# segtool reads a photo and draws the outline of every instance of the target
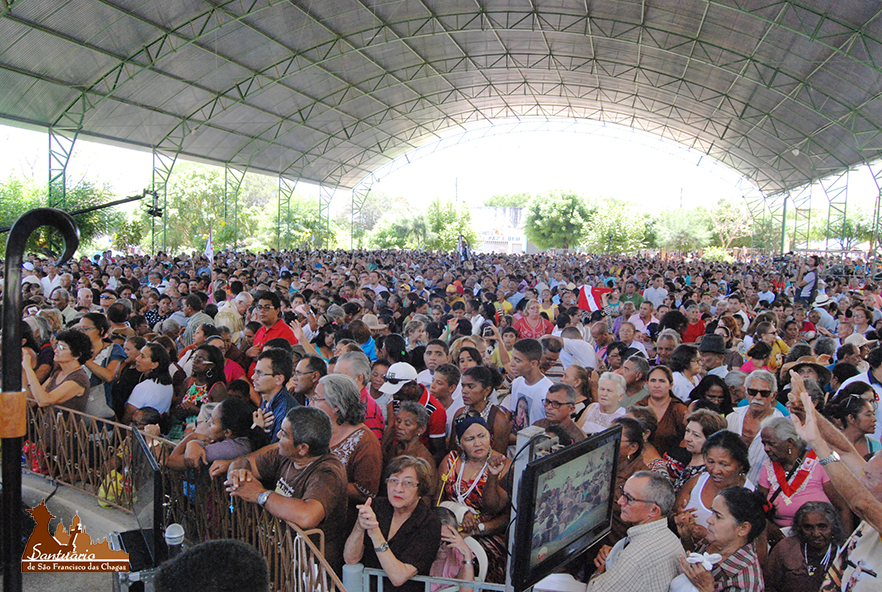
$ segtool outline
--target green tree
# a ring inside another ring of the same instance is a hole
[[[425,249],[428,242],[435,239],[435,235],[429,232],[425,216],[406,215],[396,218],[388,217],[379,222],[369,237],[368,242],[370,247],[382,249],[403,248],[414,249]]]
[[[710,233],[701,212],[694,210],[686,210],[682,208],[663,212],[657,219],[659,245],[665,249],[680,251],[692,251],[708,245],[710,241]]]
[[[46,185],[34,180],[24,180],[14,176],[0,183],[0,226],[10,226],[22,213],[35,208],[46,207],[48,202]],[[112,200],[113,196],[108,186],[84,181],[80,181],[67,189],[64,197],[56,200],[53,207],[70,212],[104,204]],[[73,216],[80,230],[81,245],[85,247],[95,242],[99,237],[110,234],[123,220],[123,216],[116,207]],[[56,253],[62,249],[62,241],[55,231],[46,226],[31,234],[26,248],[30,250],[51,251]],[[0,253],[5,253],[5,236],[0,242]]]
[[[381,191],[371,190],[366,197],[361,208],[353,219],[353,205],[351,200],[347,202],[344,208],[337,216],[337,223],[344,233],[352,235],[352,248],[361,247],[368,234],[375,228],[382,218],[390,212],[390,204],[396,202]]]
[[[495,195],[489,198],[484,201],[484,206],[489,207],[501,207],[522,208],[526,207],[532,197],[527,193],[519,193],[517,194],[513,194]]]
[[[318,204],[315,200],[296,192],[292,196],[289,204],[283,204],[283,209],[280,216],[277,203],[272,207],[263,208],[259,216],[259,233],[252,245],[267,247],[277,247],[282,249],[303,248],[320,241],[329,246],[336,244],[336,229],[334,225],[327,229],[324,221],[319,217]]]
[[[589,224],[595,212],[587,206],[582,198],[574,193],[559,191],[552,191],[543,196],[534,196],[527,206],[527,213],[525,221],[525,236],[540,249],[559,248],[567,249],[571,246],[582,243],[586,236]]]
[[[113,247],[118,250],[124,252],[139,245],[144,238],[144,233],[141,221],[137,220],[126,220],[120,223],[113,235]]]
[[[456,248],[461,234],[472,246],[476,245],[478,237],[471,224],[471,216],[469,210],[463,207],[458,209],[451,201],[443,202],[439,199],[435,199],[430,205],[425,216],[427,231],[426,248],[431,250],[450,251]]]
[[[255,175],[246,175],[238,193],[238,199],[228,196],[225,204],[225,183],[223,168],[180,161],[175,167],[169,180],[167,203],[165,214],[167,227],[166,248],[172,252],[189,249],[200,250],[204,248],[210,229],[213,233],[215,251],[230,247],[250,247],[259,233],[261,218],[276,214],[276,208],[267,207],[271,199],[277,198],[277,191],[272,183]],[[162,244],[162,221],[156,220],[156,246]],[[145,220],[145,227],[149,226],[149,220]]]
[[[642,218],[633,206],[620,201],[606,198],[596,206],[588,231],[586,241],[582,244],[589,252],[600,253],[621,253],[632,252],[643,247],[645,230],[645,224]]]
[[[736,240],[749,236],[752,228],[753,219],[743,199],[731,199],[727,198],[719,201],[713,208],[707,209],[705,213],[711,225],[711,231],[717,235],[719,245],[725,249],[729,249]]]

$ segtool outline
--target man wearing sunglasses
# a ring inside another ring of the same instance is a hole
[[[675,499],[673,487],[665,477],[650,471],[639,471],[629,478],[621,489],[617,502],[621,508],[621,517],[625,523],[631,525],[626,536],[613,547],[606,545],[602,547],[594,561],[597,571],[588,584],[586,592],[597,592],[627,590],[638,590],[650,592],[666,592],[671,582],[679,573],[678,558],[685,553],[677,536],[667,528],[667,518],[673,507]]]
[[[738,408],[727,416],[728,429],[740,435],[749,448],[749,457],[751,469],[747,476],[755,484],[764,461],[768,458],[759,435],[761,428],[761,423],[766,419],[772,417],[784,417],[783,413],[776,408],[778,387],[776,378],[773,374],[764,370],[756,370],[748,375],[744,382],[747,393],[747,404]]]

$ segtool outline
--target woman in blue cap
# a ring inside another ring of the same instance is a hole
[[[510,462],[507,458],[492,449],[490,432],[484,419],[480,417],[467,417],[455,424],[460,452],[450,452],[439,467],[443,485],[440,501],[453,502],[460,512],[456,512],[463,534],[473,536],[486,551],[489,562],[487,582],[504,583],[507,551],[505,532],[509,520],[510,482],[508,481]]]

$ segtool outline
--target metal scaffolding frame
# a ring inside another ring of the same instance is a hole
[[[282,251],[281,231],[284,222],[285,234],[284,250],[291,250],[291,231],[292,233],[290,203],[296,189],[298,182],[279,175],[278,182],[278,206],[276,236],[277,249]]]
[[[162,250],[167,251],[167,225],[168,209],[167,190],[168,182],[177,159],[177,152],[168,152],[157,149],[152,152],[153,160],[152,185],[151,189],[162,203]],[[155,235],[155,220],[152,224],[151,232]]]
[[[826,252],[838,249],[843,249],[845,245],[840,240],[838,246],[831,244],[832,237],[838,236],[843,237],[847,228],[847,213],[849,170],[846,170],[819,180],[821,188],[826,196],[828,205],[828,215],[826,228],[825,247]]]
[[[223,226],[228,227],[232,222],[233,232],[233,245],[238,246],[239,234],[239,192],[243,181],[247,171],[247,163],[239,168],[227,164],[224,168],[224,215]],[[232,209],[232,217],[230,214],[230,209]],[[232,200],[232,208],[229,207]]]
[[[725,0],[577,3],[500,2],[401,0],[393,5],[357,0],[318,4],[286,0],[204,0],[133,3],[122,0],[0,0],[0,89],[0,118],[26,125],[57,129],[52,136],[52,191],[63,190],[64,167],[76,136],[136,145],[192,159],[304,180],[329,188],[352,188],[380,167],[427,144],[493,120],[587,119],[647,131],[695,150],[742,174],[767,196],[783,194],[882,156],[882,114],[877,100],[882,90],[882,6],[859,0],[819,4],[811,0],[770,0],[760,3]],[[828,229],[839,228],[848,196],[830,186]],[[323,219],[328,221],[329,189],[324,189],[318,205]],[[795,227],[804,228],[804,208],[795,208]],[[788,199],[769,198],[785,207]]]

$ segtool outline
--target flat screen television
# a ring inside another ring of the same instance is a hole
[[[619,425],[531,462],[527,465],[521,478],[518,491],[515,540],[512,558],[512,585],[516,591],[524,590],[575,558],[609,533],[613,514],[613,505],[616,501],[615,482],[622,429]]]
[[[159,566],[167,557],[167,548],[164,538],[164,493],[162,473],[149,445],[142,434],[137,429],[132,429],[131,468],[129,478],[133,496],[133,511],[139,526],[139,530],[120,533],[124,550],[130,554],[130,572]]]

